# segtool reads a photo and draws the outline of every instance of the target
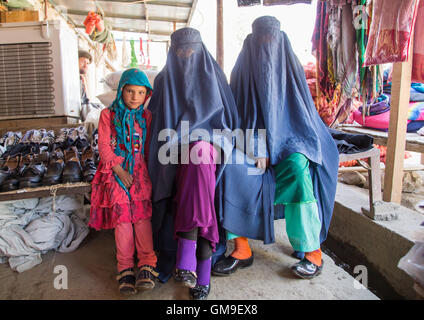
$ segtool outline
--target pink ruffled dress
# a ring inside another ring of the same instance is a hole
[[[112,121],[113,113],[107,108],[101,111],[98,129],[98,144],[100,159],[99,166],[92,182],[92,188],[90,217],[89,226],[97,230],[114,228],[121,223],[134,223],[141,219],[147,219],[151,217],[152,213],[151,195],[152,191],[152,186],[145,159],[148,159],[148,155],[150,136],[150,128],[152,117],[150,111],[145,110],[143,116],[146,120],[146,126],[147,132],[145,146],[145,154],[143,158],[141,147],[136,141],[134,144],[135,152],[135,163],[132,177],[134,182],[129,191],[131,197],[131,201],[122,187],[118,184],[113,173],[112,167],[123,162],[125,158],[115,155],[114,151],[116,146],[116,132]],[[142,130],[136,121],[135,129],[139,136],[141,142]]]

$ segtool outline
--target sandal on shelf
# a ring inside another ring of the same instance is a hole
[[[119,290],[121,294],[127,295],[131,295],[136,293],[137,292],[135,288],[135,279],[136,281],[134,270],[133,268],[129,268],[122,271],[117,275],[116,279],[118,280],[119,284]]]
[[[190,288],[194,288],[196,284],[197,280],[197,276],[195,272],[193,271],[186,270],[180,269],[176,269],[174,278],[176,282],[180,283],[186,287]]]
[[[153,267],[148,265],[143,265],[140,269],[137,277],[136,286],[137,289],[145,289],[149,290],[154,288],[155,286],[155,281],[159,274],[153,270]]]

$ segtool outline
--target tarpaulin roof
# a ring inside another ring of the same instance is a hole
[[[89,11],[97,11],[99,6],[103,10],[105,19],[109,21],[112,25],[112,29],[116,31],[122,31],[142,33],[149,33],[151,40],[156,41],[169,40],[169,37],[174,30],[187,26],[189,26],[198,0],[180,0],[176,1],[154,0],[137,1],[135,0],[49,0],[50,3],[59,11],[68,18],[69,21],[79,28],[85,28],[83,23]]]

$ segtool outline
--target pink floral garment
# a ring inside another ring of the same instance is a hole
[[[130,189],[131,202],[124,190],[117,182],[113,173],[112,167],[123,162],[125,158],[115,155],[114,151],[116,144],[116,132],[113,126],[112,118],[114,114],[108,109],[104,109],[101,113],[98,130],[98,145],[100,158],[100,162],[92,183],[91,205],[89,226],[97,230],[115,228],[118,224],[127,222],[134,223],[140,219],[146,219],[151,217],[152,211],[151,198],[152,186],[145,159],[148,159],[148,155],[150,136],[150,128],[152,117],[150,111],[145,110],[143,116],[146,120],[146,126],[147,132],[145,146],[145,157],[142,156],[141,150],[136,154],[133,175],[133,184]],[[135,122],[135,131],[142,137],[142,130],[139,125]]]

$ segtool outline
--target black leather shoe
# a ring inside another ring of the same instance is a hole
[[[210,292],[210,284],[208,285],[197,285],[193,288],[190,288],[189,290],[190,298],[193,300],[206,300]]]
[[[301,261],[295,264],[291,267],[292,272],[297,276],[304,279],[311,279],[317,276],[321,273],[323,266],[324,261],[323,260],[321,266],[318,266],[311,262],[305,258],[304,257]]]
[[[23,168],[19,178],[19,187],[22,188],[31,187],[29,188],[41,186],[41,183],[42,179],[46,170],[44,163],[38,162],[36,163],[32,163],[28,165],[27,165]]]
[[[254,260],[253,252],[252,251],[252,256],[249,258],[241,260],[235,258],[231,256],[231,255],[218,262],[214,265],[212,269],[212,273],[213,275],[222,276],[227,276],[233,273],[239,268],[244,268],[248,267],[252,265]]]
[[[64,152],[65,156],[65,166],[63,170],[63,182],[65,183],[69,182],[72,183],[77,182],[81,182],[83,178],[82,169],[78,155],[78,152],[75,146]]]
[[[62,183],[62,175],[64,167],[64,155],[60,148],[56,148],[55,151],[50,154],[50,159],[48,167],[46,172],[43,178],[42,183],[44,186],[53,185],[57,184]]]

